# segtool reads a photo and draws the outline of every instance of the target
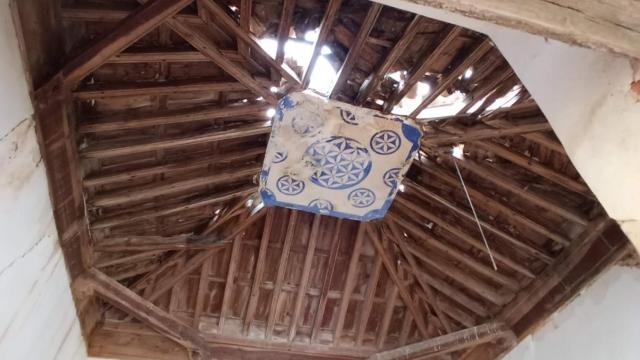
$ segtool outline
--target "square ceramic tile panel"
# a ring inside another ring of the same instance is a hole
[[[322,98],[306,92],[287,95],[278,103],[260,180],[260,193],[266,206],[280,206],[344,218],[365,221],[383,217],[391,205],[399,186],[419,147],[421,131],[410,119],[386,115],[376,111]]]

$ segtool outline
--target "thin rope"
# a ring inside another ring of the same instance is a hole
[[[453,161],[463,188],[470,206],[475,219],[482,237],[489,256],[492,264],[495,271],[499,270],[498,269],[491,250],[482,228],[474,206],[467,189],[461,173],[459,168],[457,162],[456,158],[452,156]]]

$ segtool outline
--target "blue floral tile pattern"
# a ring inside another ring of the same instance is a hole
[[[314,143],[306,150],[305,154],[312,160],[315,171],[311,177],[311,181],[319,186],[334,189],[344,189],[352,187],[364,180],[369,174],[372,164],[368,150],[355,140],[345,137],[339,136],[335,136],[328,139],[323,139]]]
[[[301,180],[297,180],[288,175],[286,175],[279,178],[277,182],[277,187],[280,192],[286,195],[295,195],[299,194],[303,191],[305,187],[305,183]]]
[[[349,193],[348,199],[353,206],[359,208],[363,208],[371,206],[375,201],[375,194],[371,190],[364,188],[356,189]]]
[[[316,96],[307,92],[291,94],[282,98],[278,104],[260,178],[260,192],[266,206],[280,206],[327,215],[363,221],[383,217],[392,203],[401,182],[419,146],[422,134],[418,127],[406,118],[385,115],[373,110],[361,108]]]

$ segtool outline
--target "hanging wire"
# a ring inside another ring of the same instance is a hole
[[[475,209],[467,189],[461,173],[457,163],[456,157],[452,156],[453,161],[458,175],[465,193],[473,214],[484,242],[486,248],[492,264],[495,271],[498,271],[498,269],[495,261],[490,247],[484,233]]]

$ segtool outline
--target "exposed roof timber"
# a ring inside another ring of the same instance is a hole
[[[612,223],[611,219],[605,216],[592,221],[582,233],[579,239],[576,240],[568,247],[556,258],[555,263],[550,266],[522,291],[516,297],[508,306],[504,308],[500,316],[508,324],[514,324],[522,317],[543,297],[562,280],[565,275],[582,259],[592,245]]]
[[[320,214],[315,214],[311,228],[311,231],[308,239],[307,248],[302,269],[299,283],[289,327],[288,338],[290,343],[293,341],[297,331],[300,320],[304,297],[307,291],[310,273],[314,254],[319,235],[320,225],[322,218]]]
[[[171,289],[187,275],[199,267],[212,256],[222,248],[216,247],[214,248],[210,248],[199,252],[182,265],[178,270],[167,278],[163,279],[153,290],[149,295],[145,294],[144,298],[150,301],[155,301],[163,294]],[[264,211],[261,211],[254,215],[242,220],[237,226],[231,234],[226,236],[223,241],[230,241],[239,236],[250,226],[265,215]]]
[[[538,133],[527,133],[525,134],[519,134],[523,137],[533,142],[557,152],[561,154],[566,154],[563,145],[546,134]],[[499,117],[497,118],[489,118],[483,121],[484,123],[494,128],[507,129],[511,128],[513,125],[507,120]]]
[[[377,333],[375,342],[378,349],[382,348],[384,346],[395,307],[395,303],[398,297],[398,288],[393,284],[393,280],[389,279],[388,282],[387,288],[390,286],[391,290],[387,292],[386,303],[384,309],[380,326]]]
[[[355,105],[363,105],[378,87],[380,83],[392,67],[404,52],[411,42],[421,26],[421,16],[416,15],[406,28],[403,33],[402,37],[397,41],[386,57],[373,74],[370,75],[363,83],[359,90],[355,100]]]
[[[335,268],[338,259],[338,255],[340,248],[340,241],[341,243],[340,230],[342,229],[343,219],[339,218],[337,222],[335,228],[331,244],[331,248],[329,257],[327,261],[327,270],[324,276],[317,308],[312,327],[311,340],[316,341],[318,337],[321,324],[324,316],[325,310],[327,304],[329,291],[333,280]]]
[[[517,280],[508,277],[496,271],[489,266],[480,262],[463,252],[451,247],[429,235],[424,235],[424,242],[456,259],[490,279],[508,288],[513,291],[517,291],[520,286]],[[397,197],[396,202],[410,211],[415,214],[419,214],[432,221],[447,231],[483,253],[487,252],[483,242],[474,238],[454,225],[447,222],[441,217],[426,209],[415,205],[402,197]],[[494,250],[493,255],[496,260],[521,273],[531,278],[535,277],[529,270],[506,256]],[[403,227],[413,226],[406,222],[402,222]]]
[[[385,112],[390,112],[407,94],[417,83],[423,79],[427,71],[433,66],[433,62],[439,59],[445,51],[458,37],[462,33],[464,29],[458,26],[448,25],[441,33],[438,39],[434,40],[429,48],[424,52],[423,57],[417,61],[417,66],[411,70],[408,77],[403,84],[400,85],[385,104]]]
[[[528,119],[526,123],[510,126],[509,128],[499,129],[488,127],[478,126],[465,130],[461,132],[457,131],[453,134],[439,133],[428,137],[422,140],[422,145],[441,145],[457,143],[462,143],[477,140],[488,139],[498,137],[518,135],[533,132],[548,131],[552,130],[550,124],[542,117],[536,117]],[[530,122],[532,120],[535,122]]]
[[[241,0],[240,5],[240,17],[239,21],[240,27],[243,31],[247,33],[251,33],[251,29],[252,11],[253,13],[252,6],[253,8],[252,0]],[[250,58],[250,49],[245,42],[239,41],[238,44],[238,52],[246,58]]]
[[[402,235],[397,225],[393,222],[386,222],[392,233],[392,240],[397,243],[403,255],[409,264],[412,271],[418,283],[425,293],[429,304],[433,309],[437,317],[447,332],[451,332],[453,329],[451,324],[448,318],[442,311],[436,300],[435,294],[430,285],[421,277],[417,275],[419,267],[416,261],[406,245],[406,240]]]
[[[158,0],[145,4],[136,12],[119,23],[118,27],[100,40],[94,43],[81,54],[66,64],[60,71],[58,76],[63,89],[73,89],[83,78],[106,62],[110,58],[123,50],[189,4],[192,0]],[[54,82],[59,81],[54,78]]]
[[[377,257],[374,261],[373,267],[368,276],[365,293],[364,294],[364,301],[355,319],[356,339],[356,345],[361,346],[362,344],[374,299],[375,293],[382,268],[382,257]]]
[[[302,81],[302,87],[306,89],[308,87],[311,80],[311,75],[315,67],[317,60],[321,53],[322,48],[327,40],[329,36],[332,26],[342,2],[342,0],[330,0],[328,4],[321,23],[318,37],[314,43],[314,46],[310,61],[304,73]]]
[[[86,280],[88,283],[97,293],[115,306],[125,311],[160,333],[190,349],[194,349],[206,358],[212,358],[213,354],[209,346],[199,332],[189,326],[185,325],[163,310],[107,276],[98,270],[88,270]]]
[[[398,288],[399,294],[401,298],[413,316],[415,322],[423,338],[429,338],[429,334],[423,317],[417,305],[414,301],[410,293],[401,280],[394,265],[395,261],[392,261],[380,238],[378,230],[371,227],[372,226],[365,225],[366,232],[375,249],[377,254],[381,258],[387,272],[390,277]]]
[[[186,210],[203,207],[224,202],[234,198],[254,193],[258,187],[254,185],[247,185],[235,189],[211,195],[206,195],[175,204],[157,207],[147,210],[131,212],[127,212],[97,219],[90,223],[90,227],[95,230],[107,228],[113,226],[125,224],[145,219],[149,219],[178,213]]]
[[[131,141],[126,143],[118,142],[117,144],[113,143],[105,143],[93,145],[88,147],[81,152],[81,156],[88,158],[104,158],[145,152],[203,143],[260,135],[269,134],[271,130],[270,122],[262,122],[257,125],[246,125],[224,130],[217,130],[201,133],[197,135],[189,135],[155,140],[143,141]]]
[[[477,323],[476,317],[485,318],[489,317],[489,310],[486,306],[468,295],[454,286],[432,274],[427,273],[426,269],[418,264],[420,268],[414,269],[405,265],[405,268],[414,276],[419,278],[433,288],[437,305],[447,314],[453,319],[460,321],[466,326],[468,321],[472,326]],[[467,309],[471,311],[473,315],[468,313]],[[410,251],[405,243],[405,247]],[[426,296],[426,301],[430,301]]]
[[[89,202],[90,206],[99,207],[104,207],[115,206],[135,202],[140,202],[169,194],[183,192],[195,188],[211,185],[221,184],[230,181],[235,181],[250,178],[259,173],[261,166],[259,163],[238,168],[233,168],[203,176],[193,177],[183,180],[162,181],[140,186],[129,187],[125,189],[96,194]]]
[[[355,39],[353,42],[345,59],[337,73],[337,78],[330,96],[331,98],[335,98],[340,92],[344,84],[350,75],[355,64],[358,59],[362,47],[365,46],[370,33],[375,25],[383,6],[377,3],[372,2]]]
[[[268,102],[275,105],[277,102],[277,98],[271,91],[256,80],[245,68],[241,67],[234,63],[222,54],[215,42],[203,31],[197,26],[184,23],[174,19],[170,19],[165,22],[169,27],[202,53],[210,59],[223,70],[255,93],[261,96]]]
[[[94,250],[98,252],[112,252],[139,251],[139,252],[156,250],[165,251],[208,249],[215,247],[223,247],[228,245],[232,242],[223,240],[219,235],[199,236],[190,234],[188,235],[162,236],[138,236],[110,237],[94,241]]]
[[[483,57],[488,52],[493,48],[491,40],[487,38],[475,46],[473,50],[465,57],[463,61],[441,79],[436,86],[431,92],[416,108],[409,116],[415,118],[430,104],[463,74],[471,66]]]
[[[431,248],[438,242],[416,226],[405,221],[399,216],[394,213],[390,213],[388,217],[411,235],[413,239],[419,241],[420,247],[413,244],[407,244],[409,250],[418,258],[428,264],[445,272],[447,276],[452,278],[462,285],[470,289],[496,305],[504,305],[509,302],[512,297],[510,294],[500,291],[496,288],[479,279],[468,271],[464,271],[445,262],[444,259],[436,259],[428,255],[423,248],[426,244]],[[465,261],[466,266],[470,265]]]
[[[458,165],[511,192],[537,205],[565,218],[575,222],[581,225],[588,225],[588,220],[586,216],[577,211],[562,205],[553,199],[526,188],[515,180],[495,170],[480,164],[471,159],[457,160]]]
[[[277,308],[283,285],[288,260],[296,226],[296,221],[298,218],[299,214],[297,210],[290,210],[290,214],[285,237],[280,256],[277,271],[274,287],[269,303],[267,325],[265,333],[265,339],[270,340],[272,336],[277,314]]]
[[[243,239],[241,233],[238,233],[234,238],[228,265],[225,284],[222,296],[222,300],[220,310],[220,314],[218,320],[218,333],[222,334],[224,331],[225,320],[229,314],[229,309],[233,295],[233,288],[239,260]]]
[[[476,141],[471,144],[477,146],[511,162],[527,169],[550,181],[562,186],[569,190],[589,196],[592,196],[587,185],[582,182],[575,180],[548,167],[526,156],[516,152],[503,145],[489,141]]]
[[[266,209],[267,213],[265,223],[262,234],[258,255],[256,262],[254,276],[251,288],[249,300],[247,305],[243,327],[243,332],[245,335],[249,333],[256,309],[260,288],[262,283],[266,265],[267,250],[268,248],[275,217],[275,209]]]
[[[358,225],[358,230],[351,255],[342,294],[343,294],[338,307],[337,319],[334,331],[333,345],[339,345],[344,325],[345,318],[348,308],[351,296],[353,292],[357,274],[358,262],[364,241],[366,224],[362,222]]]
[[[284,60],[285,51],[285,46],[286,42],[289,38],[290,29],[295,8],[296,0],[283,0],[282,10],[280,20],[278,31],[277,40],[276,63],[282,64]]]
[[[100,99],[116,97],[153,96],[200,92],[242,91],[248,90],[246,86],[237,81],[213,80],[205,80],[200,79],[196,80],[158,82],[138,83],[104,84],[87,85],[78,89],[73,92],[73,98],[80,100],[87,100]]]
[[[292,70],[287,65],[279,63],[266,52],[251,33],[243,30],[233,19],[228,16],[222,7],[221,7],[212,0],[207,0],[202,3],[213,16],[213,20],[219,22],[226,29],[230,31],[239,39],[248,45],[252,52],[258,55],[263,59],[283,77],[295,87],[300,86],[300,81]]]
[[[482,101],[486,97],[491,94],[497,92],[500,85],[505,83],[509,78],[514,77],[514,71],[509,66],[506,70],[502,71],[490,81],[485,84],[482,84],[479,88],[474,90],[468,97],[469,98],[468,103],[458,112],[463,114],[472,108],[478,101]],[[489,96],[477,111],[482,109],[483,107],[492,105],[493,101]]]
[[[507,241],[517,249],[546,263],[549,263],[553,262],[553,258],[544,251],[533,246],[522,240],[518,240],[513,236],[485,221],[480,218],[480,223],[483,228]],[[429,199],[437,202],[443,205],[457,214],[472,222],[476,221],[475,217],[469,212],[460,208],[458,205],[440,196],[408,179],[404,179],[403,184],[413,191],[417,192],[418,196],[423,196]]]
[[[492,342],[501,339],[507,339],[511,342],[515,342],[515,335],[504,323],[489,323],[482,325],[412,344],[403,347],[382,352],[372,355],[367,359],[374,360],[396,360],[417,357],[415,358],[425,359],[479,345],[488,342]]]
[[[564,247],[571,243],[566,237],[551,230],[538,223],[517,211],[512,209],[493,198],[484,194],[480,191],[469,185],[466,186],[471,197],[475,199],[478,203],[478,207],[491,207],[495,209],[511,220],[517,222],[523,226],[527,227],[536,232],[553,240]],[[419,161],[414,162],[422,169],[438,177],[456,188],[461,189],[460,182],[458,178],[431,161],[423,158]]]
[[[88,121],[84,121],[78,125],[78,134],[95,132],[123,130],[154,126],[173,124],[180,124],[198,121],[229,118],[244,116],[267,120],[266,112],[272,105],[261,103],[258,104],[227,106],[220,107],[219,105],[195,107],[191,107],[183,109],[160,111],[138,112],[130,112],[108,116]]]

